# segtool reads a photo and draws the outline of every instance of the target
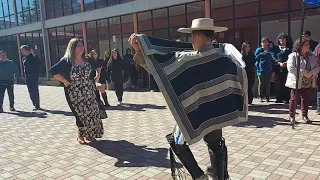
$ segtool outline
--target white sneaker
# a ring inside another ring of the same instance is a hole
[[[120,106],[122,105],[122,101],[118,101],[117,105]]]

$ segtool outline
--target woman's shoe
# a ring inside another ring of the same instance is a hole
[[[84,138],[85,137],[77,137],[77,139],[78,143],[84,145],[82,144],[86,144],[86,142]]]
[[[294,124],[299,124],[299,122],[293,120],[293,117],[289,117],[290,123],[292,125],[294,121]]]
[[[306,122],[304,123],[310,124],[313,122],[306,116],[302,116],[304,117],[302,119]]]
[[[89,141],[92,142],[96,142],[97,141],[96,138],[92,137],[90,138],[85,138]]]

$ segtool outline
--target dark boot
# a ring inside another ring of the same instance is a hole
[[[101,93],[101,95],[104,101],[104,103],[106,107],[110,107],[110,104],[108,103],[106,91],[105,93]]]
[[[223,137],[221,141],[220,147],[219,149],[213,150],[210,148],[209,149],[210,158],[211,162],[211,166],[212,167],[208,168],[208,173],[209,179],[211,178],[214,180],[227,180],[229,179],[228,168],[228,160],[227,147],[225,146],[225,142]]]
[[[200,167],[198,165],[189,147],[185,144],[181,145],[177,144],[175,144],[173,135],[172,134],[168,134],[170,135],[167,135],[167,139],[171,147],[171,149],[191,175],[193,179],[198,179],[203,177],[204,173]],[[171,167],[172,175],[175,180],[176,173],[175,175],[175,167]],[[174,164],[174,159],[171,159],[175,157],[170,157],[171,162],[171,166],[175,165]]]

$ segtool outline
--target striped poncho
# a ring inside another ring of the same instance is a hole
[[[138,39],[141,51],[136,54],[134,58],[137,63],[152,74],[164,97],[187,143],[192,144],[198,142],[207,134],[214,130],[233,125],[246,120],[248,115],[247,110],[248,106],[247,101],[247,78],[244,68],[234,59],[224,53],[222,48],[216,49],[212,48],[206,51],[202,52],[193,51],[191,43],[187,43],[165,40],[138,34]]]

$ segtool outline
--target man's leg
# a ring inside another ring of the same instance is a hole
[[[33,80],[33,90],[34,96],[33,94],[34,98],[35,108],[40,108],[40,104],[39,89],[39,84],[38,77],[34,77]]]
[[[32,88],[33,86],[31,77],[26,77],[26,83],[28,90],[30,98],[34,106],[35,106],[34,101],[33,93],[32,92]]]
[[[167,139],[170,145],[172,150],[179,159],[181,162],[191,175],[193,179],[197,179],[204,175],[204,173],[200,167],[198,165],[188,145],[184,144],[183,145],[177,144],[175,142],[173,134],[169,134],[168,136],[167,134]]]
[[[211,164],[211,168],[209,168],[209,174],[215,179],[221,180],[225,180],[229,179],[228,170],[228,161],[227,148],[226,148],[224,140],[222,136],[222,129],[220,129],[211,132],[204,137],[204,141],[205,141],[208,147],[210,156]]]
[[[9,99],[10,107],[11,110],[13,110],[14,106],[14,86],[13,81],[11,84],[7,86],[7,91]]]
[[[4,95],[6,87],[7,86],[1,85],[0,86],[0,113],[4,112],[3,111],[3,105]]]

